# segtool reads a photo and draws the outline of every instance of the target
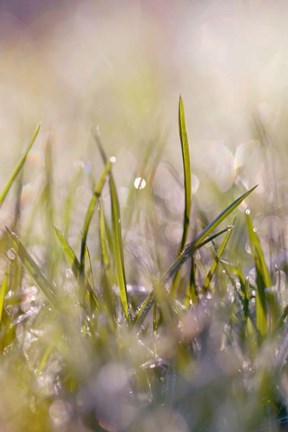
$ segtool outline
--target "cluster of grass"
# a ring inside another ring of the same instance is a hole
[[[34,201],[29,217],[24,218],[20,209],[26,158],[39,133],[37,128],[27,149],[0,195],[0,206],[4,202],[12,186],[16,193],[13,219],[3,231],[0,241],[1,255],[0,320],[0,384],[0,428],[6,431],[167,431],[171,432],[206,431],[279,431],[288,429],[286,405],[288,386],[285,364],[288,347],[285,331],[288,308],[285,303],[286,284],[281,271],[269,269],[247,202],[253,199],[253,190],[238,190],[237,197],[210,222],[199,204],[192,206],[191,168],[183,104],[180,98],[179,107],[179,127],[184,173],[184,210],[181,236],[177,252],[161,238],[160,225],[161,213],[168,211],[163,204],[159,206],[152,186],[164,146],[149,145],[132,178],[125,208],[120,208],[117,186],[113,173],[113,158],[108,158],[98,135],[94,136],[104,168],[96,180],[90,172],[91,198],[76,238],[71,235],[71,221],[78,203],[74,193],[85,177],[83,171],[78,171],[71,180],[63,205],[61,222],[56,225],[52,144],[47,142],[43,178],[43,187]],[[146,248],[137,250],[137,230],[141,231]],[[41,220],[45,239],[37,234],[37,219]],[[249,244],[249,253],[240,250],[244,238]],[[165,269],[162,264],[173,254],[172,264]],[[129,255],[129,241],[134,249]]]

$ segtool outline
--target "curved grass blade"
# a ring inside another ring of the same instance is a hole
[[[80,259],[80,273],[84,276],[85,264],[85,256],[86,244],[88,232],[90,225],[94,212],[96,204],[100,196],[108,175],[111,169],[111,163],[108,161],[106,164],[102,174],[94,190],[93,195],[91,199],[85,216],[82,232],[81,244]]]
[[[31,256],[26,249],[16,234],[13,232],[6,226],[6,229],[15,248],[24,266],[33,278],[46,297],[54,307],[58,310],[58,307],[55,294],[52,287],[48,281],[44,276],[41,271],[39,267]]]
[[[118,287],[119,285],[121,303],[124,314],[127,321],[131,321],[126,282],[123,248],[122,235],[121,225],[120,208],[117,190],[113,176],[110,170],[109,183],[111,204],[112,218],[112,229],[113,245],[112,243],[115,264],[116,268]],[[95,136],[100,153],[105,164],[107,164],[107,157],[104,150],[102,145],[98,136]]]
[[[3,203],[9,191],[24,165],[29,152],[35,141],[38,135],[40,129],[40,125],[38,125],[27,148],[22,157],[16,166],[13,172],[5,186],[0,195],[0,208]]]
[[[209,224],[206,227],[192,242],[187,245],[181,253],[176,259],[165,274],[164,276],[166,280],[169,280],[175,273],[184,263],[189,258],[194,254],[197,249],[204,245],[207,238],[220,224],[224,220],[239,206],[241,202],[251,194],[257,186],[257,185],[252,188],[243,194],[235,200],[227,207]],[[215,237],[212,237],[208,239],[210,241]],[[222,230],[218,235],[223,232]]]
[[[75,253],[70,245],[59,229],[54,225],[54,230],[57,237],[61,246],[66,260],[68,265],[71,269],[75,277],[78,282],[82,282],[82,277],[80,268],[80,264]],[[100,306],[96,295],[89,282],[85,276],[84,281],[84,286],[88,291],[97,307]]]

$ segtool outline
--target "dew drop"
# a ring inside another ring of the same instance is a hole
[[[136,177],[134,181],[134,187],[139,190],[141,190],[145,188],[147,183],[146,184],[146,180],[142,177]]]
[[[115,162],[116,164],[117,158],[115,156],[111,156],[109,159],[110,163],[114,164]]]
[[[247,208],[245,212],[248,216],[251,212],[249,208]]]

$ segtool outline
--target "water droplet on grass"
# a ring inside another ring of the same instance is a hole
[[[147,183],[146,184],[146,180],[142,177],[136,177],[134,181],[134,187],[139,190],[141,190],[145,188]]]

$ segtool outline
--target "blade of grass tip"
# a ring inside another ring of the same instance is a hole
[[[6,226],[6,229],[9,235],[13,245],[24,266],[33,278],[36,283],[50,302],[57,310],[58,308],[55,294],[54,293],[52,287],[42,273],[39,267],[28,252],[16,234],[13,232]]]
[[[57,238],[60,244],[67,263],[71,269],[77,281],[81,282],[80,262],[79,262],[77,257],[74,251],[60,230],[54,225],[54,230]],[[90,294],[97,308],[99,305],[98,299],[87,278],[85,276],[84,281],[85,287]]]
[[[126,320],[129,321],[131,320],[126,283],[124,260],[121,226],[120,208],[117,190],[113,176],[110,170],[109,183],[111,204],[112,218],[113,251],[117,275],[117,280],[120,292],[120,298],[122,307]],[[99,138],[96,137],[98,147],[104,163],[107,163],[107,157],[104,150]]]
[[[192,242],[187,245],[181,253],[176,259],[165,274],[163,275],[164,279],[169,280],[174,274],[177,269],[184,264],[188,258],[190,258],[193,253],[205,244],[205,240],[210,234],[213,231],[239,206],[243,200],[249,196],[255,189],[258,186],[256,185],[236,199],[228,206],[209,224],[205,228]],[[214,238],[212,237],[208,240],[210,241]]]
[[[106,181],[106,179],[111,169],[111,163],[108,161],[105,166],[101,176],[96,185],[85,216],[84,221],[82,232],[81,244],[80,259],[80,271],[82,275],[84,275],[85,267],[85,257],[86,243],[89,229],[90,225],[94,212],[96,204],[101,195],[102,190]]]
[[[183,102],[180,95],[179,104],[178,119],[179,127],[179,131],[181,146],[182,157],[184,174],[184,185],[185,199],[184,212],[183,223],[182,236],[177,256],[179,255],[185,246],[187,238],[190,220],[191,206],[191,177],[190,156],[188,139],[186,130],[185,117],[184,107]],[[181,267],[179,267],[174,276],[171,292],[172,296],[176,296],[178,285],[178,280],[180,273]]]
[[[212,278],[215,273],[218,264],[224,252],[230,238],[234,224],[227,228],[228,229],[224,238],[218,250],[212,263],[208,273],[204,281],[203,288],[203,292],[207,292],[211,282]]]
[[[5,186],[0,195],[0,207],[1,207],[9,191],[24,165],[29,152],[35,141],[38,135],[40,129],[40,125],[38,125],[27,148],[22,157],[16,166],[13,172]]]
[[[3,311],[5,298],[8,286],[8,271],[6,271],[4,275],[4,276],[0,289],[0,326],[2,321],[2,317]]]

